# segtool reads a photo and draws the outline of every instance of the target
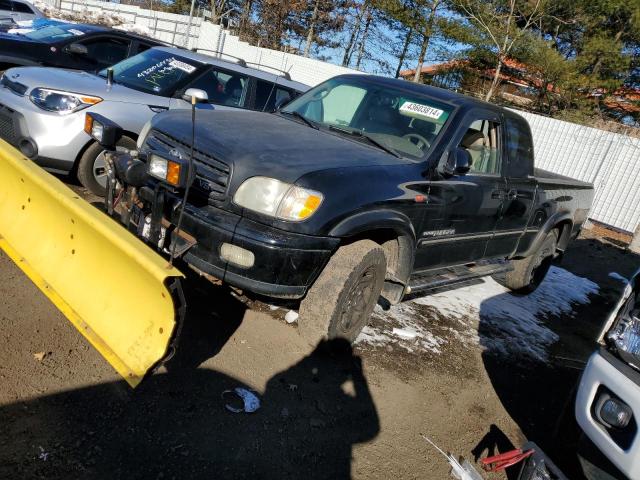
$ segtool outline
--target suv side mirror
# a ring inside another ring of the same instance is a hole
[[[80,55],[86,55],[88,54],[88,50],[86,46],[79,43],[73,43],[68,45],[65,49],[66,52],[69,53]]]
[[[457,147],[449,154],[445,163],[440,170],[444,176],[465,175],[470,170],[472,162],[471,156],[467,149],[461,147]]]
[[[204,103],[208,102],[208,94],[203,90],[195,88],[188,88],[182,96],[182,99],[189,103]]]

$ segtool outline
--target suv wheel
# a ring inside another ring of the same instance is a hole
[[[386,270],[386,261],[384,252],[381,246],[371,240],[363,240],[339,248],[322,272],[301,303],[299,329],[302,336],[312,345],[323,339],[342,338],[352,343],[364,327],[374,308],[382,291]]]
[[[94,141],[85,151],[78,162],[77,177],[81,184],[94,194],[101,197],[105,195],[106,187],[106,172],[104,156],[105,151],[101,145]],[[116,146],[116,150],[128,150],[136,148],[136,141],[129,137],[123,136],[118,142]]]

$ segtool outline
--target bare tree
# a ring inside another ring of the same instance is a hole
[[[489,101],[494,95],[500,80],[500,73],[505,62],[516,44],[544,15],[547,0],[457,0],[457,4],[466,17],[482,31],[483,31],[488,39],[488,43],[495,49],[497,60],[491,85],[485,96],[485,101]]]

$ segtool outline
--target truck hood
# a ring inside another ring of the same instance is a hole
[[[334,168],[361,166],[377,166],[411,162],[393,156],[381,150],[338,135],[314,129],[304,124],[273,114],[249,111],[198,110],[196,118],[196,137],[195,148],[233,166],[232,185],[236,186],[245,179],[254,176],[266,176],[292,183],[307,173]],[[153,128],[171,136],[188,146],[191,141],[191,112],[187,110],[174,110],[156,115],[152,121]]]
[[[100,97],[108,101],[156,105],[160,103],[167,103],[168,99],[142,92],[117,84],[107,87],[106,79],[95,74],[82,71],[40,67],[19,67],[8,70],[6,74],[11,80],[16,81],[28,87],[27,94],[35,87],[42,87]]]

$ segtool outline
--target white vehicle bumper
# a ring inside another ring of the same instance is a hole
[[[638,430],[640,419],[640,373],[603,348],[592,355],[582,376],[577,394],[575,412],[577,421],[586,436],[599,450],[604,456],[624,474],[630,478],[640,478],[640,436]],[[598,419],[595,410],[599,400],[603,394],[613,395],[630,407],[633,413],[633,417],[626,429],[618,430],[608,428]]]

